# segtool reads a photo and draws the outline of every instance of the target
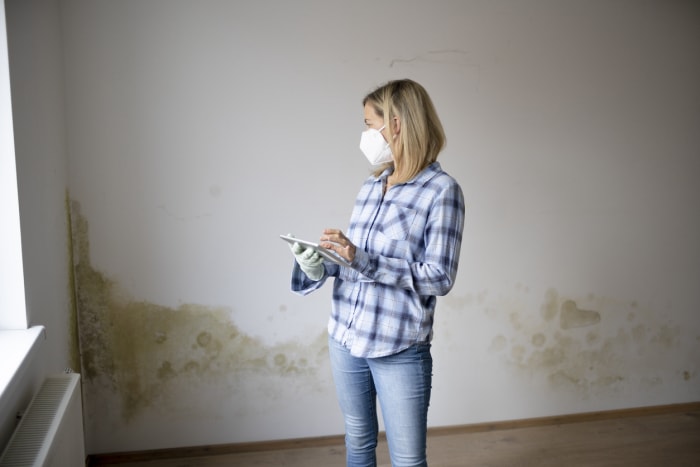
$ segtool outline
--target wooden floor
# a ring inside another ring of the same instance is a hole
[[[501,466],[574,467],[621,466],[644,467],[700,467],[700,405],[692,405],[691,409],[667,413],[651,413],[613,418],[600,417],[580,418],[575,422],[562,418],[553,418],[551,424],[531,423],[504,429],[501,425],[430,430],[428,442],[428,460],[431,467]],[[145,459],[142,455],[140,460],[121,457],[95,459],[90,465],[116,465],[136,467],[209,467],[238,466],[345,467],[344,448],[337,438],[320,442],[321,446],[286,447],[250,452],[217,453],[210,455],[183,456],[182,451],[174,458]],[[382,441],[378,449],[378,465],[390,467],[386,443]]]

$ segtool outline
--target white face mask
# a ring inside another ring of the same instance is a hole
[[[373,165],[380,165],[392,161],[392,155],[391,148],[382,135],[381,132],[385,127],[384,126],[378,130],[370,128],[363,132],[361,136],[360,148],[368,160]]]

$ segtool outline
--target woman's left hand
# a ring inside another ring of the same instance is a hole
[[[354,244],[345,236],[341,230],[335,229],[325,229],[322,236],[320,238],[320,245],[325,248],[333,251],[349,262],[352,262],[355,256],[356,248]]]

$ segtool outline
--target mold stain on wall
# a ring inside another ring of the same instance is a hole
[[[442,302],[449,308],[459,308],[459,315],[451,314],[452,319],[465,315],[464,307],[483,313],[484,318],[498,329],[486,344],[485,353],[498,359],[521,376],[543,381],[550,389],[577,394],[579,398],[586,399],[605,394],[674,387],[686,384],[689,392],[698,390],[698,359],[692,357],[700,352],[697,336],[688,336],[688,331],[664,317],[664,312],[645,308],[635,301],[622,301],[590,295],[582,297],[566,297],[553,288],[546,290],[538,310],[532,297],[528,297],[530,289],[518,284],[516,292],[495,298],[485,290],[474,296],[454,297]],[[444,337],[451,337],[451,332],[443,331]]]
[[[240,407],[247,407],[245,397],[263,397],[269,400],[286,395],[295,387],[310,391],[322,391],[325,386],[320,382],[319,369],[326,362],[327,339],[325,329],[316,338],[303,343],[291,342],[270,346],[264,345],[260,339],[244,333],[231,321],[231,310],[188,304],[173,308],[130,299],[113,280],[91,266],[87,220],[81,215],[79,202],[71,202],[72,245],[75,291],[75,306],[78,316],[81,364],[85,387],[85,399],[91,413],[116,412],[127,422],[149,411],[184,411],[198,404],[207,404],[216,410],[217,404],[201,400],[202,391],[238,401]]]
[[[520,316],[522,311],[511,311],[509,339],[501,334],[494,337],[491,351],[501,353],[508,363],[532,376],[543,375],[552,388],[578,392],[580,396],[587,398],[606,392],[622,392],[628,388],[690,382],[693,372],[679,368],[670,372],[665,362],[670,356],[680,351],[682,335],[680,326],[667,322],[659,322],[657,315],[650,310],[644,310],[635,302],[624,303],[592,296],[574,299],[562,296],[553,288],[547,291],[540,309],[539,319],[526,319]],[[689,361],[681,364],[697,365]]]
[[[70,354],[69,358],[71,369],[82,374],[80,359],[79,344],[78,316],[75,281],[75,270],[73,266],[73,261],[74,253],[73,249],[72,228],[71,204],[69,191],[65,190],[64,205],[66,216],[66,226],[68,276],[68,293],[70,308],[68,315],[69,343]]]

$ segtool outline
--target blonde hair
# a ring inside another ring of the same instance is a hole
[[[395,158],[399,165],[398,181],[404,182],[410,180],[426,167],[437,160],[438,155],[447,143],[443,128],[430,97],[425,89],[418,83],[409,79],[391,81],[379,87],[367,95],[362,101],[363,106],[370,102],[378,116],[382,117],[387,128],[392,128],[391,123],[395,117],[399,118],[401,126],[400,138],[390,141],[391,148]],[[381,174],[385,169],[394,165],[393,161],[378,168],[374,176]]]

